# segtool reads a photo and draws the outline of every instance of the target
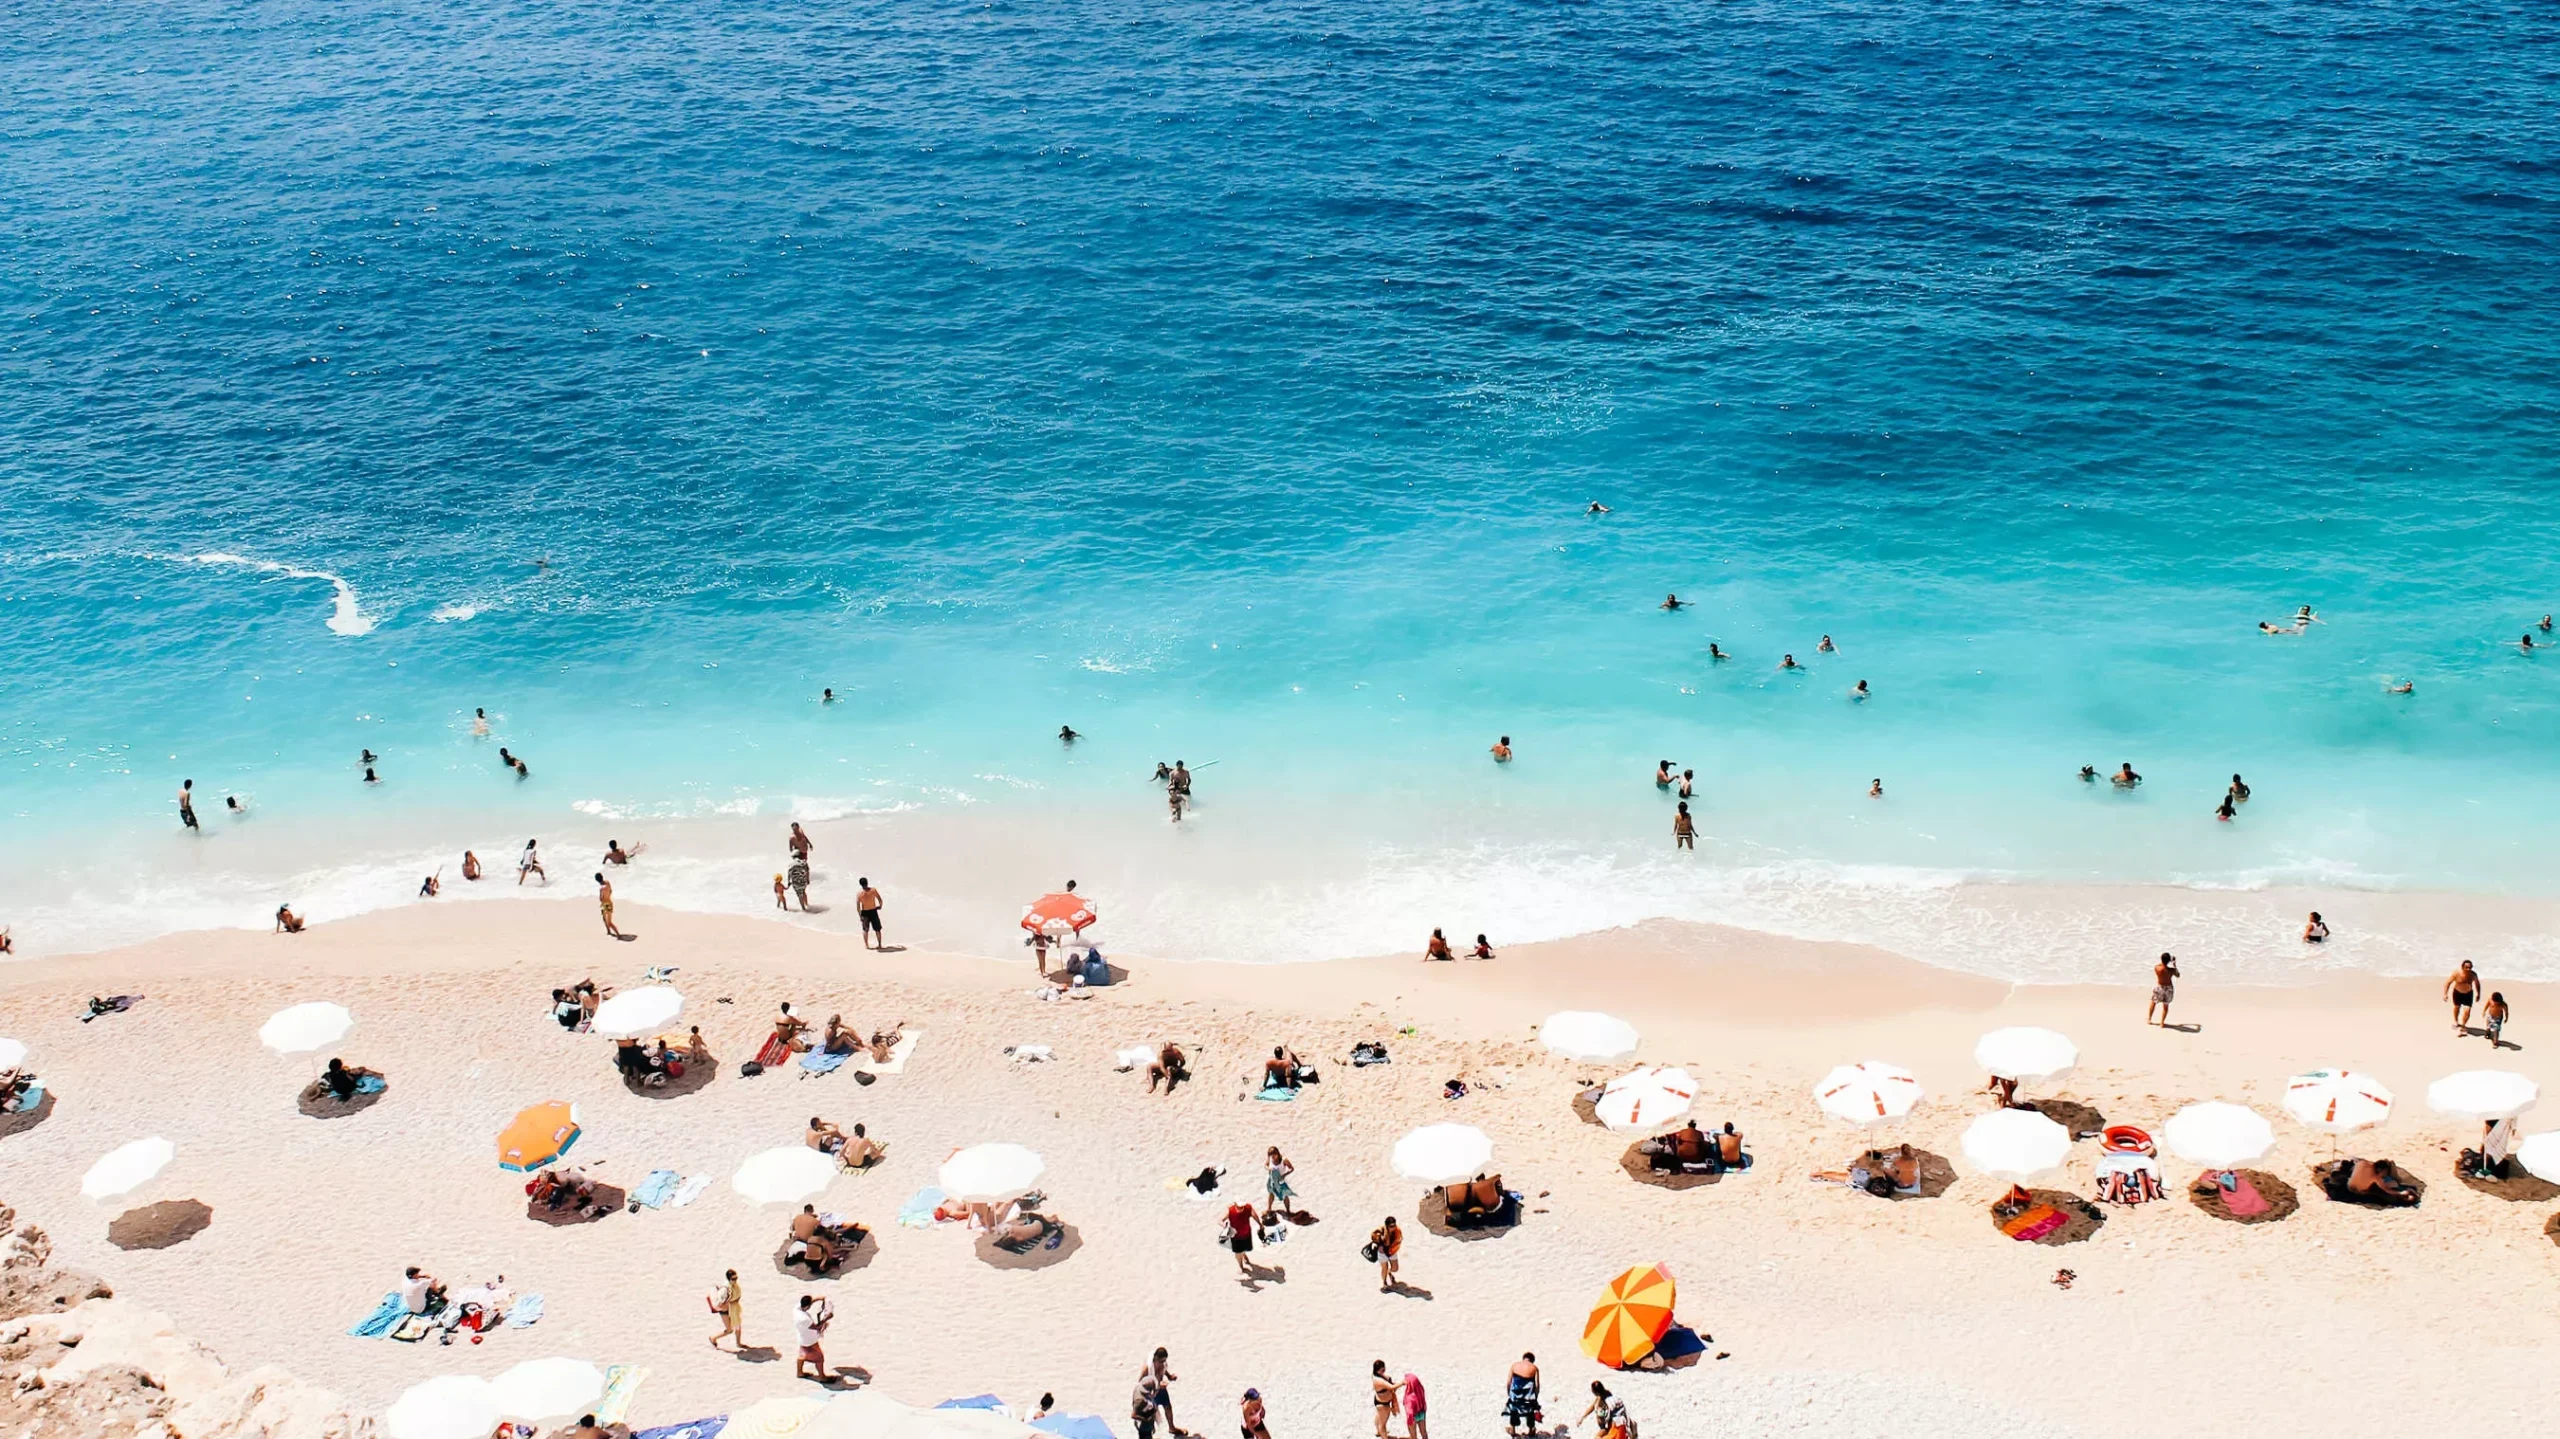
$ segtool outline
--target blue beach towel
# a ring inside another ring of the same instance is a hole
[[[365,1074],[357,1077],[356,1092],[360,1094],[372,1094],[384,1092],[387,1087],[387,1079],[377,1074]]]
[[[820,1051],[813,1051],[801,1057],[800,1064],[803,1069],[814,1075],[822,1075],[831,1073],[845,1064],[853,1057],[851,1053],[835,1053]]]
[[[529,1327],[539,1321],[544,1315],[544,1296],[539,1293],[531,1293],[518,1298],[508,1312],[504,1327],[516,1328]]]
[[[1260,1091],[1255,1097],[1259,1100],[1267,1102],[1292,1102],[1297,1096],[1299,1091],[1283,1086],[1274,1086]]]
[[[353,1337],[378,1338],[387,1336],[405,1314],[405,1306],[399,1292],[387,1292],[378,1306],[367,1318],[346,1332]]]
[[[927,1228],[934,1224],[933,1214],[947,1196],[937,1187],[929,1186],[919,1191],[898,1211],[897,1222],[904,1227]]]
[[[728,1415],[720,1415],[694,1420],[642,1430],[633,1435],[631,1439],[714,1439],[726,1425]]]
[[[632,1202],[650,1208],[663,1208],[672,1200],[680,1179],[678,1172],[668,1169],[657,1169],[649,1172],[631,1195]]]
[[[948,1399],[937,1404],[933,1408],[940,1410],[969,1409],[980,1410],[1002,1410],[1004,1401],[992,1393],[963,1398]]]
[[[1098,1416],[1087,1414],[1070,1415],[1054,1414],[1029,1422],[1032,1428],[1060,1436],[1064,1439],[1116,1439],[1107,1422]]]

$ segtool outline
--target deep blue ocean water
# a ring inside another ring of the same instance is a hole
[[[888,812],[1007,832],[1149,847],[1140,942],[1175,955],[1403,946],[1451,900],[1432,875],[1474,875],[1451,925],[1529,938],[1664,913],[1731,918],[1713,895],[1806,886],[1801,928],[1865,936],[1852,891],[1980,878],[2552,894],[2560,669],[2516,640],[2559,602],[2560,51],[2546,10],[2522,4],[565,4],[286,3],[0,10],[0,915],[34,951],[262,914],[280,895],[345,910],[406,898],[411,858],[490,831],[636,829],[698,868],[639,897],[753,908],[780,819]],[[1676,860],[1649,772],[1665,756],[1698,770],[1705,853]],[[1177,755],[1203,763],[1203,810],[1170,852],[1146,770]],[[1264,872],[1322,896],[1329,926],[1266,944]],[[180,835],[170,793],[252,794],[255,824]],[[2151,782],[2128,799],[2072,778],[2129,759]],[[2209,814],[2233,770],[2258,792],[2237,825]],[[2324,619],[2299,638],[2256,633],[2305,603]]]

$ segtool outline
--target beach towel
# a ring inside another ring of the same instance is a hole
[[[387,1336],[405,1315],[405,1306],[397,1290],[386,1293],[377,1308],[363,1320],[346,1332],[352,1337],[375,1338]]]
[[[31,1113],[39,1108],[44,1097],[45,1089],[42,1079],[30,1079],[20,1093],[15,1112],[24,1113]]]
[[[1003,1411],[1005,1407],[1002,1400],[994,1394],[982,1394],[977,1396],[949,1399],[941,1402],[932,1407],[941,1410],[963,1409]]]
[[[1051,1046],[1039,1043],[1028,1043],[1008,1047],[1004,1052],[1019,1062],[1050,1062],[1054,1057]]]
[[[893,1045],[888,1058],[884,1060],[875,1060],[867,1049],[857,1051],[851,1060],[855,1069],[877,1075],[902,1073],[922,1034],[923,1030],[909,1029],[904,1031]]]
[[[851,1052],[839,1053],[812,1051],[801,1058],[800,1067],[812,1075],[830,1074],[853,1058]]]
[[[771,1069],[784,1062],[790,1054],[789,1045],[780,1032],[776,1031],[770,1035],[754,1057],[754,1062],[764,1069]]]
[[[657,1169],[649,1172],[631,1194],[631,1202],[635,1207],[664,1208],[672,1198],[679,1182],[679,1176],[674,1170]]]
[[[1140,1045],[1117,1050],[1114,1056],[1116,1072],[1127,1072],[1155,1061],[1158,1051],[1150,1046]]]
[[[915,1193],[898,1212],[897,1221],[901,1226],[915,1228],[930,1228],[935,1222],[935,1212],[947,1196],[937,1187],[929,1186]]]
[[[104,1014],[125,1012],[144,997],[140,995],[118,995],[105,998],[92,998],[80,1020],[87,1023]]]
[[[686,1178],[670,1200],[672,1207],[684,1207],[700,1196],[713,1180],[711,1175],[697,1175]]]
[[[426,1314],[404,1314],[389,1332],[389,1337],[400,1342],[416,1343],[424,1339],[434,1329],[433,1321]]]
[[[728,1415],[719,1415],[638,1431],[630,1439],[715,1439],[726,1425]]]
[[[1262,1090],[1255,1095],[1256,1099],[1267,1102],[1293,1102],[1299,1093],[1295,1090],[1284,1086],[1273,1086]]]
[[[1047,1433],[1059,1435],[1064,1439],[1116,1439],[1106,1421],[1098,1416],[1087,1414],[1070,1415],[1053,1414],[1046,1417],[1030,1421],[1030,1427]]]
[[[2004,1234],[2021,1242],[2030,1242],[2046,1237],[2063,1227],[2068,1221],[2065,1215],[2051,1205],[2038,1203],[2001,1222],[1998,1226]]]
[[[503,1327],[514,1328],[530,1327],[543,1317],[545,1304],[544,1297],[541,1293],[531,1293],[518,1298],[508,1312]]]
[[[2236,1217],[2250,1217],[2268,1212],[2273,1206],[2246,1176],[2233,1173],[2226,1176],[2224,1201],[2227,1212]]]
[[[652,1372],[645,1366],[618,1364],[607,1367],[605,1388],[593,1411],[599,1424],[607,1426],[626,1423],[634,1394],[641,1383]]]
[[[381,1075],[368,1073],[357,1076],[355,1092],[359,1094],[376,1094],[384,1092],[387,1087],[387,1080]]]

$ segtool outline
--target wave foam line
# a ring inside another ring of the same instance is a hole
[[[331,632],[342,636],[353,637],[370,633],[378,621],[361,610],[356,592],[346,579],[332,572],[310,569],[223,552],[209,552],[180,558],[181,562],[201,565],[241,567],[282,578],[324,580],[332,585],[334,596],[332,615],[325,624]]]

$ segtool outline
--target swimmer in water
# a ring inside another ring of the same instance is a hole
[[[1062,744],[1071,745],[1082,736],[1070,726],[1062,725],[1058,737]]]
[[[2310,623],[2321,622],[2310,604],[2299,605],[2294,622],[2296,628],[2306,628]]]
[[[1152,781],[1161,783],[1170,781],[1171,767],[1160,760],[1151,778]]]
[[[437,897],[440,893],[440,871],[423,879],[419,893],[419,897],[426,898]]]
[[[1871,780],[1868,796],[1872,798],[1882,798],[1883,794],[1880,777]]]
[[[1790,652],[1783,655],[1778,668],[1783,671],[1795,670],[1803,668]]]
[[[368,748],[360,750],[360,764],[370,766],[378,763],[378,756]]]
[[[482,870],[480,863],[472,851],[466,850],[462,857],[462,871],[465,881],[476,881],[481,878]]]
[[[838,701],[831,687],[822,688],[822,704],[832,704]]]
[[[1820,637],[1817,647],[1817,653],[1836,653],[1836,648],[1831,636],[1825,634]]]
[[[1677,787],[1678,798],[1685,799],[1694,797],[1694,770],[1683,769]]]
[[[1861,679],[1856,682],[1851,693],[1851,698],[1856,701],[1864,701],[1872,696],[1867,681]]]
[[[2251,796],[2251,790],[2240,774],[2234,773],[2227,793],[2229,799],[2236,803],[2246,803]]]
[[[2084,783],[2094,783],[2097,778],[2097,773],[2094,766],[2084,765],[2079,769],[2078,776]]]
[[[2526,632],[2520,639],[2520,648],[2524,653],[2534,651],[2535,645],[2531,632]]]
[[[1676,611],[1686,607],[1686,602],[1681,601],[1675,593],[1669,593],[1658,608],[1667,611]]]
[[[1511,743],[1507,735],[1502,735],[1490,750],[1491,755],[1497,763],[1508,763],[1512,757]]]
[[[2121,789],[2130,789],[2142,783],[2142,777],[2130,767],[2129,762],[2124,762],[2117,773],[2111,777],[2111,783]]]
[[[368,765],[363,774],[363,781],[367,783],[380,783],[374,768]]]
[[[2227,823],[2232,820],[2236,814],[2234,799],[2227,793],[2220,802],[2215,812],[2216,820]]]
[[[1709,657],[1712,662],[1723,662],[1730,658],[1729,654],[1721,650],[1715,642],[1711,641],[1709,648]]]
[[[2284,637],[2297,636],[2303,632],[2297,628],[2281,628],[2261,620],[2258,624],[2259,631],[2264,635],[2272,637]]]
[[[1595,499],[1587,504],[1586,515],[1604,515],[1611,512],[1609,508]]]
[[[490,733],[490,726],[485,713],[485,708],[475,708],[475,716],[471,726],[471,732],[476,737],[487,737]]]
[[[225,802],[227,810],[235,816],[247,814],[249,806],[240,797],[233,795],[226,795]]]
[[[604,864],[627,865],[645,846],[637,846],[627,851],[620,847],[617,840],[609,839],[607,850],[601,859]]]
[[[2554,627],[2554,617],[2548,613],[2538,622],[2538,628],[2546,634],[2551,633]]]
[[[2414,686],[2413,682],[2404,681],[2399,684],[2388,688],[2388,693],[2396,695],[2408,695],[2414,693]]]
[[[529,779],[529,768],[526,763],[520,756],[514,759],[512,767],[519,780]]]
[[[1668,789],[1674,782],[1671,767],[1672,762],[1666,759],[1659,763],[1654,781],[1658,789]]]

